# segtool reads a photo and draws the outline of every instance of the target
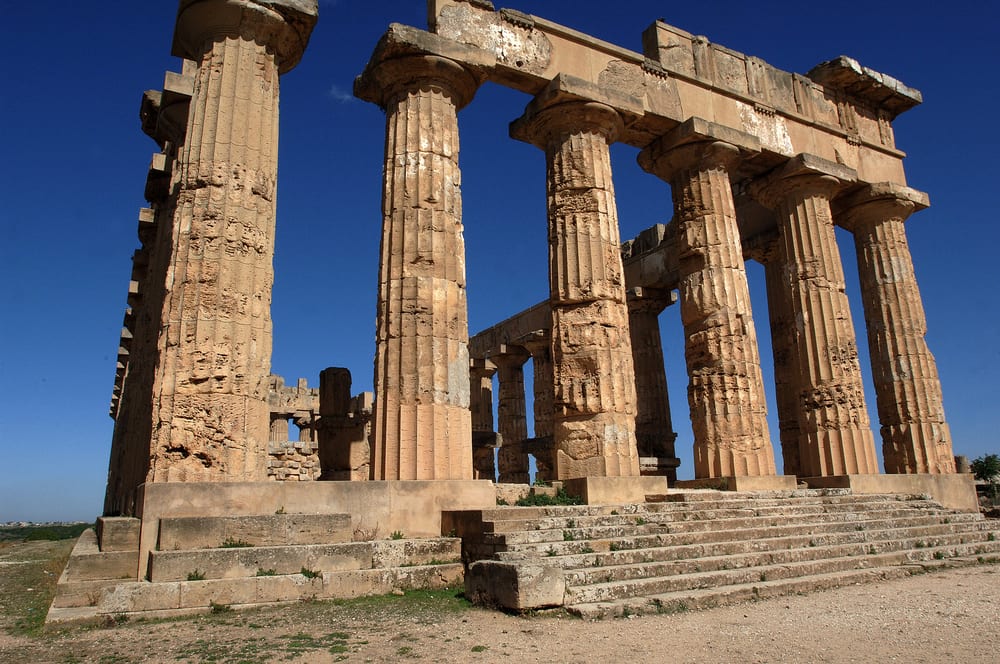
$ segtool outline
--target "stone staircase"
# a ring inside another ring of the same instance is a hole
[[[463,554],[468,562],[493,559],[497,570],[505,564],[533,570],[525,579],[496,578],[500,585],[529,585],[527,578],[540,579],[539,567],[559,570],[564,584],[562,603],[571,613],[587,617],[619,616],[652,612],[671,612],[901,576],[947,564],[973,564],[979,559],[996,559],[1000,553],[1000,522],[984,520],[980,514],[947,510],[922,495],[852,495],[848,490],[802,490],[782,493],[748,494],[721,492],[689,492],[658,497],[660,501],[634,505],[500,508],[452,518],[464,538]],[[490,604],[489,580],[472,581],[479,595]],[[509,608],[531,608],[521,604]]]
[[[60,579],[48,618],[49,623],[119,615],[167,616],[207,611],[222,605],[236,608],[309,599],[347,598],[425,588],[441,588],[461,584],[464,572],[460,559],[461,541],[456,538],[407,539],[397,532],[391,538],[356,541],[349,514],[280,514],[232,517],[161,518],[156,548],[139,569],[138,519],[123,520],[134,534],[125,550],[90,529],[81,536]],[[141,570],[143,581],[136,581]]]

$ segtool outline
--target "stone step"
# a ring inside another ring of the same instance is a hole
[[[148,579],[154,583],[188,580],[196,576],[206,579],[228,579],[254,577],[261,574],[291,575],[304,569],[320,572],[332,572],[400,567],[404,565],[425,565],[433,563],[452,563],[461,561],[461,540],[457,538],[429,538],[419,539],[379,540],[347,543],[202,549],[182,551],[155,551],[150,554]]]
[[[437,589],[461,585],[464,574],[463,566],[459,563],[333,572],[323,572],[312,578],[297,574],[259,577],[157,583],[145,582],[122,583],[104,590],[96,606],[88,608],[54,608],[49,612],[48,622],[77,621],[101,616],[136,615],[147,617],[165,617],[210,611],[213,606],[223,605],[238,609],[270,604],[316,599],[335,599],[384,594],[415,589]]]
[[[805,520],[809,517],[820,515],[823,520],[836,520],[836,515],[842,515],[843,520],[856,519],[861,515],[871,514],[871,505],[854,503],[843,505],[802,505],[785,508],[779,507],[697,510],[678,510],[671,512],[642,512],[631,514],[614,514],[594,516],[564,516],[533,519],[510,519],[483,522],[484,533],[501,534],[553,530],[657,524],[669,524],[689,522],[715,522],[728,519],[749,519],[753,518],[770,519],[772,523],[787,523],[793,520]],[[887,512],[898,515],[907,514],[934,514],[951,515],[951,511],[901,503]]]
[[[656,537],[689,533],[701,533],[708,537],[719,531],[733,532],[742,531],[755,534],[759,531],[773,528],[784,534],[810,533],[825,529],[878,529],[883,524],[902,527],[945,522],[966,523],[982,519],[979,515],[968,513],[953,513],[938,514],[903,509],[878,511],[877,518],[870,518],[870,513],[823,514],[777,519],[770,517],[755,517],[694,521],[632,523],[627,525],[521,531],[499,534],[485,533],[482,539],[485,544],[503,545],[510,549],[522,549],[524,545],[534,545],[560,542],[570,539],[578,541],[600,539]]]
[[[748,541],[761,541],[774,538],[807,537],[816,545],[835,543],[846,534],[854,533],[861,537],[871,533],[889,531],[891,537],[905,532],[913,537],[959,531],[989,529],[989,523],[981,520],[954,519],[957,515],[946,517],[913,517],[898,519],[877,519],[853,522],[762,527],[755,529],[739,528],[724,530],[614,536],[606,538],[535,542],[508,546],[508,553],[545,557],[630,549],[643,549]]]
[[[819,591],[850,585],[872,583],[930,571],[943,567],[965,566],[978,564],[978,557],[959,557],[942,560],[936,560],[867,569],[857,569],[776,580],[759,581],[720,587],[687,590],[640,597],[633,597],[607,602],[579,603],[565,606],[570,613],[588,619],[595,619],[646,614],[672,614],[788,595]]]
[[[974,533],[955,533],[926,538],[888,539],[876,542],[864,541],[824,546],[785,548],[773,548],[718,555],[705,555],[692,558],[611,565],[603,564],[582,568],[571,568],[566,570],[565,577],[568,585],[578,586],[605,582],[629,580],[650,577],[782,564],[810,560],[871,555],[881,553],[987,542],[987,533],[981,531]]]
[[[227,543],[244,543],[256,546],[270,546],[350,542],[352,537],[351,517],[347,514],[282,514],[262,515],[164,518],[160,520],[157,548],[162,551],[217,548]]]
[[[138,550],[101,552],[98,547],[98,542],[95,530],[91,528],[84,531],[77,540],[61,576],[59,583],[68,583],[101,580],[118,580],[136,577],[138,566]]]
[[[948,558],[1000,553],[1000,543],[994,541],[888,552],[872,555],[850,556],[791,562],[779,564],[666,576],[659,576],[578,586],[568,586],[566,592],[566,604],[577,604],[614,601],[630,597],[649,597],[666,593],[778,580],[842,572],[855,569],[885,567],[925,560],[934,560],[935,556]]]

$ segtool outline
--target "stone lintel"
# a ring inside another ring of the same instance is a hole
[[[768,476],[743,476],[739,477],[729,476],[688,480],[680,480],[676,482],[674,489],[714,489],[726,491],[776,491],[793,490],[797,488],[797,481],[795,476],[789,475],[772,475]]]
[[[585,477],[562,480],[567,493],[582,498],[587,505],[596,505],[632,504],[646,502],[646,496],[662,495],[667,492],[666,476],[637,476],[619,477]]]
[[[626,296],[629,303],[643,301],[655,301],[664,308],[677,304],[678,298],[677,292],[669,289],[658,288],[645,286],[629,287],[626,292]]]
[[[617,111],[626,126],[644,114],[643,100],[561,72],[529,103],[523,116],[510,124],[510,136],[515,139],[534,144],[535,125],[539,115],[545,111],[562,104],[577,102],[601,104]]]
[[[497,348],[503,344],[516,344],[527,339],[539,331],[551,330],[552,322],[552,313],[549,301],[545,300],[496,324],[478,333],[470,338],[469,345],[469,353],[472,358],[484,358],[497,353]]]
[[[967,474],[856,474],[835,476],[799,478],[811,488],[846,488],[857,494],[928,494],[934,500],[947,508],[971,512],[979,512],[979,507],[974,478]]]
[[[922,95],[919,90],[907,86],[895,78],[863,66],[855,59],[845,56],[841,56],[835,59],[821,63],[808,72],[807,76],[814,81],[826,87],[837,89],[886,111],[890,114],[890,119],[922,103]]]
[[[257,34],[257,38],[265,40],[265,45],[274,51],[279,72],[283,74],[295,67],[301,59],[318,18],[318,0],[180,0],[171,52],[176,56],[192,60],[198,60],[209,39],[218,39],[233,36],[240,36],[247,24],[259,27],[262,32]]]
[[[394,60],[416,56],[435,56],[451,61],[467,70],[477,86],[485,77],[484,72],[496,65],[496,57],[480,49],[467,46],[412,27],[396,23],[392,23],[377,45],[363,72],[355,79],[353,91],[357,98],[382,106],[384,105],[384,89],[386,82],[382,65]],[[469,103],[474,88],[464,102]],[[456,102],[459,109],[465,104]]]

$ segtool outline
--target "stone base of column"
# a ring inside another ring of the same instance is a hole
[[[799,478],[811,488],[832,488],[849,489],[856,494],[926,494],[946,508],[972,512],[979,512],[979,507],[974,478],[970,475],[960,474],[859,474],[821,477]]]
[[[797,481],[795,476],[787,475],[772,475],[770,476],[731,476],[677,481],[673,488],[678,489],[714,489],[724,491],[751,491],[755,492],[768,491],[789,491],[797,489]]]
[[[676,471],[681,462],[679,458],[673,457],[639,457],[640,474],[643,476],[664,476],[668,478],[668,483],[672,485],[676,482]]]
[[[142,520],[140,535],[140,560],[145,561],[157,545],[160,519],[170,517],[207,517],[257,515],[272,515],[280,510],[289,514],[350,514],[352,527],[378,528],[378,537],[386,537],[395,531],[403,532],[408,537],[439,537],[442,533],[442,512],[456,510],[482,510],[496,507],[496,494],[494,483],[488,480],[407,480],[399,481],[326,482],[255,482],[145,483],[139,487],[139,516]]]
[[[648,496],[664,495],[667,491],[667,482],[665,476],[635,476],[631,477],[587,477],[564,480],[563,486],[568,494],[581,497],[587,505],[607,505],[645,503]]]

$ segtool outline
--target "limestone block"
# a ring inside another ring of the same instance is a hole
[[[251,576],[243,578],[205,580],[201,581],[183,581],[178,584],[180,590],[179,609],[208,607],[213,604],[222,605],[231,605],[252,604],[257,601],[257,587],[256,578]]]
[[[386,568],[416,565],[426,565],[435,562],[459,562],[461,558],[461,540],[457,538],[433,538],[425,539],[380,540],[372,542],[372,568]]]
[[[486,560],[473,563],[465,576],[465,596],[476,605],[519,611],[561,606],[564,601],[566,586],[563,570],[556,565],[530,561],[505,562]]]
[[[132,517],[100,517],[97,521],[97,536],[101,552],[124,551],[137,551],[139,546],[140,520]]]
[[[180,607],[180,583],[162,583],[135,582],[120,584],[104,589],[96,607],[100,613],[122,613],[166,609],[175,609]]]

